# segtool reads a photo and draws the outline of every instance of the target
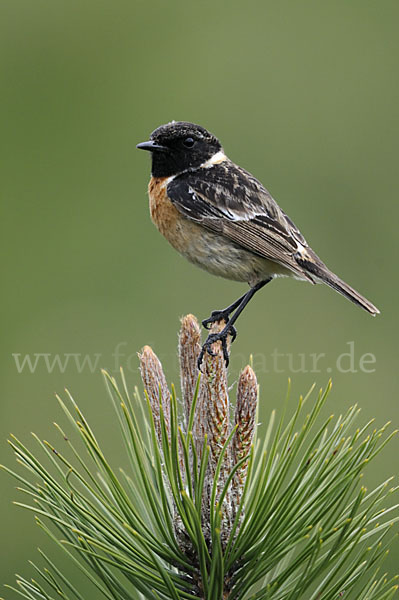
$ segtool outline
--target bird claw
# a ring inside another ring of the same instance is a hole
[[[212,311],[211,316],[208,318],[202,321],[202,324],[205,329],[209,330],[212,324],[216,322],[223,321],[228,322],[229,313],[223,310],[214,310],[216,311]]]
[[[200,370],[202,361],[206,352],[213,357],[217,354],[212,350],[212,344],[221,340],[224,361],[227,368],[229,364],[229,355],[227,347],[227,338],[230,334],[232,343],[237,337],[237,329],[232,325],[230,326],[226,326],[221,332],[209,334],[207,338],[202,347],[200,354],[198,358],[198,369]]]
[[[211,316],[207,319],[203,320],[202,323],[203,327],[208,330],[210,329],[212,324],[216,322],[224,321],[228,324],[229,313],[225,311],[221,310],[212,311]],[[236,339],[237,335],[237,330],[232,324],[227,331],[232,337],[232,343]]]
[[[237,329],[233,326],[235,325],[231,325],[229,328],[229,332],[228,332],[231,336],[231,342],[232,344],[235,340],[237,336]]]

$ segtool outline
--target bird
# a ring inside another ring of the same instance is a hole
[[[176,250],[192,263],[217,276],[249,284],[250,289],[225,309],[212,311],[210,317],[201,322],[208,331],[214,322],[225,321],[225,326],[217,333],[208,333],[197,363],[200,369],[205,352],[213,355],[212,344],[221,341],[225,363],[229,362],[227,343],[228,335],[233,342],[238,334],[234,324],[255,293],[277,277],[292,277],[315,284],[323,282],[374,316],[380,312],[373,304],[329,269],[311,248],[299,230],[258,179],[228,158],[218,138],[200,125],[183,121],[172,121],[153,130],[148,141],[137,144],[137,148],[151,153],[152,163],[148,193],[151,219],[159,231]]]

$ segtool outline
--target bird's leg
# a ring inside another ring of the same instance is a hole
[[[215,333],[209,334],[203,346],[198,359],[198,368],[200,368],[205,352],[207,352],[211,355],[214,356],[211,346],[217,341],[221,341],[224,359],[227,367],[229,363],[229,356],[227,348],[227,339],[228,335],[232,335],[232,343],[235,339],[237,334],[234,324],[244,309],[256,292],[269,282],[272,278],[259,282],[253,287],[237,301],[226,310],[231,309],[228,314],[235,310],[234,314],[227,320],[224,318],[226,325],[219,333]],[[223,319],[223,315],[220,319],[215,319],[215,321]],[[220,314],[225,311],[219,311]]]

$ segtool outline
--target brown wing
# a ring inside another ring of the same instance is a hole
[[[312,252],[303,236],[294,224],[280,208],[269,193],[256,178],[230,161],[226,160],[220,164],[179,175],[168,184],[167,191],[169,197],[179,211],[189,219],[200,223],[207,228],[223,235],[245,248],[260,256],[272,260],[313,281],[311,275],[297,262],[296,257],[305,251],[308,256],[317,259],[316,255]]]

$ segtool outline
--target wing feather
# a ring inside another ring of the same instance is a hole
[[[184,173],[176,177],[168,184],[167,191],[169,197],[179,211],[187,218],[200,223],[207,228],[223,235],[250,251],[260,256],[274,261],[311,280],[310,276],[297,261],[295,256],[304,252],[309,256],[314,255],[303,236],[295,225],[280,208],[270,194],[256,178],[230,161],[226,160],[210,168]]]

